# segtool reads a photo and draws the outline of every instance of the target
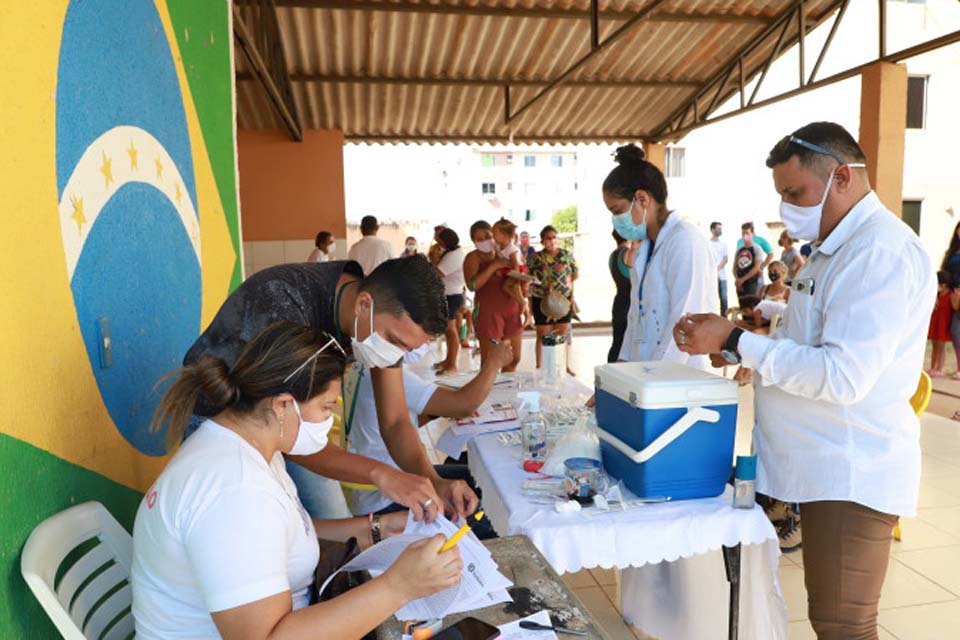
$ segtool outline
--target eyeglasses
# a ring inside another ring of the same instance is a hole
[[[789,143],[795,144],[820,154],[825,155],[834,159],[841,165],[848,164],[843,160],[834,152],[824,147],[804,140],[794,136],[789,136]]]
[[[323,335],[329,338],[329,340],[303,363],[292,372],[283,380],[283,384],[285,384],[302,371],[318,357],[322,353],[329,347],[332,345],[346,358],[347,356],[345,352],[339,344],[336,339],[325,333]]]

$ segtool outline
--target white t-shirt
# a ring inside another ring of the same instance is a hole
[[[498,247],[496,251],[498,256],[503,259],[508,260],[512,262],[512,256],[519,253],[520,249],[515,244],[511,243],[502,249]]]
[[[374,269],[382,263],[393,258],[392,248],[388,242],[375,236],[364,236],[350,248],[348,255],[348,259],[356,261],[362,266],[365,276],[370,275]]]
[[[755,305],[755,310],[759,310],[763,319],[766,320],[771,320],[774,315],[778,315],[783,316],[786,310],[787,303],[783,301],[764,300]]]
[[[353,402],[353,393],[358,394],[348,437],[348,451],[383,462],[399,470],[399,466],[392,458],[381,435],[370,372],[355,364],[349,372],[344,399],[344,406],[349,410]],[[424,380],[404,366],[403,371],[404,393],[413,424],[417,426],[419,414],[423,413],[429,400],[438,388],[435,384]],[[378,491],[362,491],[352,490],[350,494],[350,509],[356,515],[363,515],[381,510],[393,502]]]
[[[722,240],[711,238],[709,244],[711,253],[718,271],[718,278],[722,281],[727,281],[727,268],[719,269],[721,263],[728,258],[729,253],[726,243]]]
[[[307,606],[319,554],[317,537],[312,521],[298,500],[296,490],[285,469],[279,452],[269,465],[258,451],[236,433],[208,420],[183,444],[141,502],[134,525],[134,556],[132,569],[133,609],[137,638],[164,640],[220,638],[210,613],[254,602],[290,590],[295,610]]]
[[[465,282],[463,271],[463,265],[465,257],[463,249],[459,247],[444,254],[437,265],[438,270],[443,274],[442,279],[444,285],[445,295],[458,295],[463,293]]]

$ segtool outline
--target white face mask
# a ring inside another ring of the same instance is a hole
[[[494,242],[492,239],[490,239],[477,242],[475,244],[477,250],[483,253],[491,253],[494,249]]]
[[[357,340],[356,336],[358,332],[358,322],[359,316],[355,317],[354,334],[351,340],[353,354],[356,361],[367,368],[385,368],[396,364],[406,353],[403,349],[389,342],[374,330],[373,320],[374,312],[374,306],[371,300],[370,315],[370,335],[361,342]]]
[[[823,196],[817,205],[807,206],[801,206],[781,201],[780,207],[780,216],[792,238],[814,241],[819,240],[820,229],[824,205],[829,196],[832,182],[837,170],[833,170],[827,182]],[[854,163],[846,165],[852,168],[865,167],[864,163]]]
[[[325,252],[329,254],[331,254],[335,252],[336,248],[336,244],[334,243],[330,243],[326,249]]]
[[[409,252],[413,252],[417,250],[417,245],[415,244],[407,244],[405,249]]]
[[[403,356],[403,363],[409,365],[415,364],[421,360],[427,353],[430,347],[430,343],[425,343],[417,348],[405,353]]]
[[[328,440],[327,436],[333,424],[333,416],[331,415],[322,423],[307,422],[303,418],[298,403],[294,400],[293,405],[300,422],[298,433],[292,448],[287,452],[292,455],[310,455],[320,452],[326,447]]]

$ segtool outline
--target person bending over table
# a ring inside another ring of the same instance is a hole
[[[924,360],[928,319],[935,300],[936,283],[932,262],[915,233],[883,205],[869,183],[863,150],[847,131],[835,123],[820,122],[805,126],[775,144],[766,161],[781,199],[780,214],[791,237],[816,240],[809,260],[791,286],[792,292],[782,327],[771,338],[745,332],[719,316],[704,314],[683,318],[673,329],[679,347],[688,354],[713,354],[714,365],[739,361],[754,370],[756,421],[753,440],[758,459],[757,491],[782,501],[799,502],[803,525],[803,557],[811,623],[820,640],[877,638],[878,605],[889,560],[891,532],[899,517],[916,515],[920,475],[919,422],[910,404]]]
[[[452,514],[455,505],[467,505],[461,517],[471,514],[478,501],[465,482],[440,478],[425,454],[405,403],[400,362],[404,354],[425,344],[431,338],[443,333],[447,323],[447,309],[443,285],[431,264],[422,256],[386,260],[364,279],[360,265],[352,261],[279,265],[259,272],[247,279],[228,297],[209,326],[185,355],[184,365],[196,364],[203,356],[216,356],[232,366],[246,343],[267,326],[279,321],[291,321],[332,334],[343,349],[370,369],[381,432],[392,457],[403,471],[380,462],[352,454],[333,444],[312,455],[293,455],[288,458],[309,471],[337,480],[377,485],[386,496],[412,510],[415,518],[431,520],[444,508]],[[326,496],[308,496],[311,503],[339,504],[341,510],[332,514],[313,512],[313,516],[349,515],[338,485],[325,483],[337,492]],[[200,401],[193,412],[199,416],[212,416],[213,408]],[[192,428],[200,422],[195,417]]]
[[[179,449],[139,505],[133,532],[132,605],[137,637],[152,640],[188,637],[239,639],[360,638],[409,601],[457,584],[463,564],[456,550],[439,554],[444,535],[413,543],[383,575],[340,596],[318,604],[309,605],[319,554],[318,537],[342,541],[354,537],[376,543],[379,535],[402,533],[407,514],[399,513],[376,522],[361,518],[327,521],[311,519],[302,506],[280,454],[306,454],[324,449],[345,362],[334,338],[308,327],[285,321],[269,327],[246,345],[231,366],[218,357],[204,357],[177,372],[154,417],[153,430],[167,425],[170,438],[180,437],[198,399],[202,398],[214,413]]]
[[[413,422],[420,422],[420,416],[458,418],[470,417],[489,396],[501,368],[513,361],[513,352],[509,343],[499,343],[490,350],[475,378],[458,390],[447,389],[425,380],[405,368],[403,373],[406,402]],[[371,385],[370,376],[362,367],[354,366],[344,393],[345,412],[344,421],[348,435],[348,450],[355,454],[380,461],[394,467],[398,467],[384,442],[377,420],[377,410],[370,389]],[[379,491],[368,491],[352,489],[349,496],[350,509],[356,516],[372,513],[384,513],[396,510],[401,506]],[[465,464],[442,464],[435,468],[441,477],[466,481],[473,488],[473,481]],[[466,509],[466,505],[454,505],[461,511]]]

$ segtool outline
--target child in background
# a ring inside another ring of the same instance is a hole
[[[928,338],[933,344],[931,366],[926,372],[932,377],[943,377],[946,343],[951,341],[950,326],[955,307],[953,298],[959,297],[954,292],[955,284],[952,280],[952,275],[946,271],[939,271],[937,275],[938,279],[938,291],[936,304],[931,317]]]
[[[492,227],[493,237],[496,247],[496,253],[498,257],[511,263],[512,267],[502,270],[502,275],[506,276],[511,271],[517,271],[522,272],[526,268],[519,248],[513,241],[516,235],[516,225],[505,218],[501,218]],[[517,279],[505,277],[502,286],[504,292],[517,301],[523,318],[524,329],[533,325],[533,319],[524,290],[524,285]]]

